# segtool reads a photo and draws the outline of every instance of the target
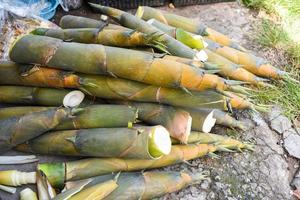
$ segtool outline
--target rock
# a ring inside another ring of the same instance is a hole
[[[299,159],[300,159],[300,136],[297,134],[291,134],[286,138],[284,140],[284,146],[285,148],[291,156],[295,157]]]
[[[274,106],[274,108],[273,106],[271,110],[267,115],[267,119],[270,121],[274,120],[276,118],[282,114],[282,109],[278,106]]]
[[[300,168],[299,168],[297,173],[295,175],[291,183],[292,186],[296,188],[293,189],[300,189]]]
[[[272,120],[270,125],[272,129],[276,131],[278,134],[282,134],[286,131],[290,129],[292,126],[292,124],[290,120],[286,117],[282,115],[279,116]]]
[[[298,134],[295,130],[291,128],[291,129],[288,130],[283,133],[283,138],[285,139],[286,138],[291,134]]]

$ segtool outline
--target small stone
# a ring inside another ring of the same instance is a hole
[[[209,181],[204,181],[200,186],[201,188],[205,190],[209,189],[210,183]]]
[[[221,179],[220,176],[215,176],[215,180],[218,181],[222,180]]]
[[[299,159],[300,159],[300,136],[295,134],[291,134],[285,139],[284,140],[284,146],[285,148],[291,156],[295,157]]]
[[[287,117],[281,115],[271,121],[271,128],[277,132],[278,134],[282,134],[286,131],[290,129],[292,127],[292,123],[291,122]]]

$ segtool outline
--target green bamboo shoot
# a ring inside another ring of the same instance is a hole
[[[126,199],[142,199],[140,200],[148,199],[152,199],[161,196],[165,194],[174,192],[183,189],[189,185],[198,184],[205,179],[205,175],[203,173],[199,172],[191,174],[192,173],[178,172],[174,172],[142,172],[122,173],[119,175],[117,181],[118,187],[107,196],[104,198],[105,200]],[[93,186],[110,180],[116,175],[106,175],[93,178],[91,182],[87,185]]]
[[[94,28],[67,29],[54,29],[38,28],[31,32],[31,34],[38,35],[46,36],[60,39],[65,41],[69,41],[81,43],[92,44],[100,44],[108,46],[125,47],[147,46],[154,47],[160,44],[160,35],[154,34],[147,34],[135,31],[130,29],[126,30],[122,29],[112,29],[109,27],[104,27],[102,30]]]
[[[70,94],[75,94],[76,99],[74,99],[76,104],[81,103],[82,106],[83,105],[89,105],[93,104],[94,101],[87,99],[85,99],[81,102],[77,99],[78,90],[76,93],[71,93],[73,92],[72,90],[62,89],[41,88],[35,87],[13,86],[0,86],[0,103],[16,104],[31,105],[54,106],[62,106],[65,99],[66,95]],[[79,90],[80,94],[82,93]],[[80,99],[82,98],[81,96]]]
[[[235,143],[232,142],[228,144],[221,142],[213,145],[209,144],[200,144],[178,145],[173,145],[170,154],[166,155],[159,159],[151,160],[124,159],[116,158],[96,158],[86,159],[75,161],[66,162],[58,163],[47,163],[39,164],[38,167],[41,170],[46,174],[49,179],[50,183],[58,187],[62,187],[66,181],[73,181],[106,174],[110,174],[111,172],[130,171],[134,171],[146,169],[157,168],[167,166],[174,164],[183,162],[204,156],[212,153],[216,151],[228,151],[228,149],[236,149],[238,144],[240,149],[253,149],[252,145],[246,144],[235,140],[234,139]]]
[[[219,45],[216,43],[209,42],[209,40],[205,40],[210,43],[209,44],[208,46],[209,50],[205,50],[205,51],[208,56],[208,62],[214,64],[219,67],[220,71],[219,74],[220,74],[225,77],[228,77],[235,80],[239,80],[255,84],[263,84],[259,82],[261,82],[265,80],[256,76],[247,70],[248,68],[243,70],[242,66],[236,65],[242,63],[238,63],[236,64],[231,62],[232,58],[228,60],[226,59],[229,56],[225,56],[226,58],[223,58],[221,53],[222,57],[214,53],[218,47]],[[148,22],[150,23],[157,28],[161,30],[172,37],[176,39],[180,39],[182,38],[177,38],[178,36],[177,32],[178,32],[176,28],[169,26],[168,26],[153,19]],[[191,33],[191,37],[195,37],[198,35],[192,35]],[[224,55],[227,53],[228,55],[228,51],[225,51]],[[182,41],[180,42],[184,42],[186,41]],[[243,54],[247,55],[246,53]],[[185,33],[188,34],[190,33]],[[239,50],[234,50],[237,51]]]
[[[167,155],[171,149],[171,140],[168,132],[164,127],[157,125],[159,126],[147,127],[123,128],[110,128],[88,129],[74,130],[51,132],[43,135],[18,146],[16,149],[21,151],[55,155],[81,156],[98,157],[117,157],[124,158],[147,159],[155,159],[159,158],[163,155]]]
[[[55,108],[44,111],[37,112],[18,117],[11,117],[0,121],[0,153],[4,152],[14,147],[19,144],[23,143],[44,133],[51,130],[57,126],[61,122],[71,117],[71,115],[77,112],[76,110],[71,111],[71,110],[63,108]]]
[[[78,16],[68,15],[64,15],[60,20],[59,26],[64,29],[77,28],[102,28],[108,25],[107,24],[107,23],[102,21]]]
[[[117,22],[126,27],[130,28],[134,30],[148,34],[157,34],[161,35],[161,39],[162,43],[166,46],[166,50],[172,54],[177,56],[184,57],[192,59],[200,59],[198,58],[197,57],[197,53],[187,46],[180,42],[167,35],[162,32],[141,19],[129,13],[113,8],[90,3],[90,4],[94,9],[99,11],[101,13],[106,15],[110,17]]]
[[[217,32],[217,31],[205,26],[205,25],[198,21],[171,13],[164,11],[145,6],[141,6],[137,9],[136,16],[145,20],[155,19],[165,24],[179,28],[181,28],[185,30],[193,33],[199,35],[207,36],[210,39],[223,45],[232,47],[233,48],[243,51],[247,51],[246,49],[228,37],[221,33]]]
[[[188,112],[180,109],[175,109],[174,107],[152,103],[125,102],[116,102],[119,103],[129,105],[136,108],[138,111],[138,119],[151,125],[161,125],[165,127],[169,132],[171,137],[175,138],[182,142],[182,143],[186,143],[191,130],[192,119]]]
[[[218,76],[211,74],[206,74],[200,69],[168,59],[156,58],[153,54],[139,51],[93,44],[85,44],[65,42],[59,39],[41,36],[27,35],[17,40],[11,49],[10,53],[10,57],[13,61],[23,63],[35,63],[50,67],[90,74],[104,74],[136,81],[159,86],[177,88],[185,88],[191,90],[202,91],[208,89],[214,89],[222,91],[230,89],[230,85]],[[78,86],[77,76],[71,73],[68,77],[67,73],[51,72],[55,80],[58,79],[60,83],[69,83],[65,86],[74,87]],[[36,80],[34,73],[25,78],[29,80],[32,75],[35,82]],[[46,80],[48,72],[43,73]],[[8,71],[9,66],[5,65],[4,68]],[[50,81],[54,83],[57,81]]]
[[[66,120],[66,121],[62,122],[52,130],[65,130],[78,129],[99,128],[122,127],[126,127],[130,124],[137,122],[138,113],[137,109],[129,106],[121,105],[108,105],[102,104],[104,105],[94,105],[83,107],[81,107],[81,111],[75,116]],[[24,107],[9,107],[0,109],[0,120],[14,116],[20,116],[31,113],[51,109],[48,107],[43,107],[28,106]]]

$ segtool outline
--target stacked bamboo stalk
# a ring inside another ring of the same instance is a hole
[[[16,171],[0,171],[0,186],[9,191],[14,191],[10,186],[37,183],[38,195],[29,190],[24,190],[21,195],[23,199],[117,199],[121,196],[125,199],[148,199],[179,190],[189,185],[198,183],[205,178],[202,172],[192,174],[180,172],[139,172],[145,169],[159,168],[209,155],[216,157],[216,152],[240,152],[244,150],[254,150],[254,145],[227,137],[210,133],[215,124],[246,130],[250,127],[250,123],[240,121],[231,116],[231,111],[248,109],[259,111],[267,111],[266,106],[252,104],[249,92],[258,85],[265,87],[269,78],[276,79],[283,78],[286,73],[272,66],[262,59],[251,54],[226,36],[187,18],[179,16],[147,7],[139,7],[136,16],[120,10],[99,5],[91,4],[93,8],[115,20],[119,25],[111,24],[103,21],[67,15],[60,20],[61,29],[52,29],[38,28],[29,34],[18,38],[10,48],[10,61],[0,61],[0,102],[11,106],[0,109],[0,154],[10,149],[36,154],[81,157],[87,158],[68,162],[50,163],[39,163],[36,172],[28,173]],[[59,191],[65,186],[65,191],[58,194],[54,190]],[[150,46],[152,51],[146,51]]]

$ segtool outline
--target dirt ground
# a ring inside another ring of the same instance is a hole
[[[284,147],[285,139],[293,135],[299,136],[299,133],[293,125],[286,117],[282,115],[279,108],[274,107],[270,113],[263,115],[256,113],[239,113],[240,120],[246,120],[254,124],[254,128],[233,135],[241,139],[254,142],[256,145],[255,153],[247,152],[230,154],[228,153],[221,153],[219,159],[214,159],[207,157],[191,161],[189,165],[185,163],[164,168],[158,170],[171,170],[195,172],[201,170],[205,170],[209,172],[210,178],[198,185],[194,185],[176,193],[169,194],[159,199],[164,200],[179,200],[224,199],[233,200],[244,199],[285,200],[292,199],[290,184],[299,167],[299,161],[288,154]],[[253,28],[257,22],[257,13],[252,12],[236,3],[224,3],[194,6],[172,9],[165,7],[161,8],[167,10],[205,22],[205,24],[233,38],[241,44],[251,50],[256,54],[266,58],[274,65],[284,65],[286,61],[280,52],[275,52],[269,49],[265,49],[260,46],[253,40],[255,33]],[[92,13],[84,7],[83,9],[72,11],[71,14],[86,16],[97,19],[100,16]],[[0,170],[9,169],[16,169],[30,171],[36,167],[32,164],[20,166],[0,166]],[[65,160],[66,158],[49,157],[39,156],[41,162],[48,162],[60,160]],[[216,127],[213,132],[221,134],[235,133],[220,127]],[[12,196],[0,191],[0,199],[18,199],[17,195]],[[58,22],[61,16],[66,14],[59,9],[53,21]],[[15,154],[15,152],[9,152],[7,155]],[[18,188],[18,192],[22,189]]]

